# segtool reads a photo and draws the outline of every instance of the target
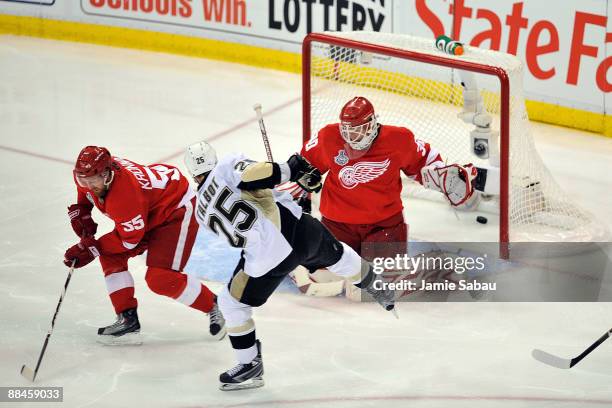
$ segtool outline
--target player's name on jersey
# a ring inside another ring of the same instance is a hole
[[[474,290],[485,291],[497,291],[496,282],[483,282],[476,280],[471,280],[465,279],[454,281],[445,280],[440,282],[434,282],[423,279],[419,281],[409,280],[403,280],[392,282],[378,281],[374,282],[374,289],[379,290],[406,291],[425,291],[429,292],[444,291],[470,291]]]
[[[219,189],[219,186],[216,179],[213,177],[211,181],[206,189],[201,191],[201,197],[203,197],[205,201],[201,200],[198,201],[198,210],[202,217],[204,217],[209,205],[212,200],[216,195]]]
[[[134,163],[128,160],[118,157],[114,159],[123,167],[131,173],[132,173],[140,185],[142,189],[149,190],[153,188],[150,181],[154,176],[150,172],[148,178],[139,167]],[[145,166],[145,171],[148,170]]]

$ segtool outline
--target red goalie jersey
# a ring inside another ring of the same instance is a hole
[[[339,124],[331,124],[320,130],[317,137],[310,140],[304,145],[301,154],[323,173],[328,172],[321,195],[320,212],[324,217],[334,221],[351,224],[373,224],[401,212],[403,207],[400,195],[402,186],[400,172],[421,183],[420,171],[422,167],[438,162],[443,163],[438,151],[423,141],[416,139],[411,131],[406,128],[386,125],[379,125],[378,135],[370,147],[364,151],[358,151],[351,149],[341,136]]]
[[[99,239],[101,253],[106,254],[123,253],[136,247],[145,236],[146,232],[166,222],[172,212],[192,198],[195,194],[189,186],[189,182],[175,167],[164,164],[156,164],[149,166],[145,166],[117,157],[113,157],[112,167],[114,175],[109,190],[103,200],[76,182],[78,193],[78,198],[77,202],[90,208],[94,205],[103,213],[114,221],[115,229]]]

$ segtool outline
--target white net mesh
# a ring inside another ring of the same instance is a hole
[[[310,69],[310,93],[311,136],[315,135],[322,126],[337,122],[341,107],[353,96],[365,96],[373,103],[380,123],[407,127],[419,138],[437,148],[448,163],[473,163],[480,166],[499,165],[489,160],[481,160],[473,153],[470,132],[476,128],[458,118],[464,103],[460,76],[458,70],[380,53],[371,53],[322,42],[313,42]],[[530,131],[522,90],[522,65],[516,56],[467,46],[465,55],[455,56],[436,50],[434,39],[425,39],[402,35],[370,32],[351,32],[347,33],[325,33],[331,36],[402,50],[412,51],[422,55],[434,55],[453,60],[463,60],[500,68],[507,72],[510,79],[509,192],[509,228],[511,241],[579,241],[602,240],[608,233],[596,224],[592,216],[574,204],[553,179],[537,152]],[[493,116],[492,129],[500,130],[500,80],[492,75],[474,74],[486,111]],[[410,195],[442,200],[440,193],[422,191],[422,187],[413,183],[409,187]],[[499,201],[494,197],[482,201],[480,210],[499,210]]]

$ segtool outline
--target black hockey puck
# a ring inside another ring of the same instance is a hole
[[[488,219],[486,217],[482,216],[477,216],[476,219],[477,222],[482,224],[486,224],[488,221]]]

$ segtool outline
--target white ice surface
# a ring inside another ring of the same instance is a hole
[[[354,304],[342,298],[325,299],[301,297],[287,290],[274,294],[266,305],[255,312],[258,334],[263,342],[266,387],[260,389],[226,394],[217,390],[217,375],[235,363],[229,341],[212,342],[207,335],[207,317],[149,291],[144,281],[144,259],[136,258],[129,264],[135,278],[145,345],[135,348],[104,347],[96,343],[96,327],[114,319],[97,261],[74,273],[36,384],[64,386],[64,407],[226,407],[275,406],[545,407],[612,406],[612,343],[606,343],[575,368],[565,371],[544,366],[531,358],[531,349],[536,347],[565,356],[574,356],[611,326],[612,305],[604,303],[405,303],[398,305],[401,320],[396,320],[372,304]],[[120,49],[0,35],[0,224],[2,245],[0,251],[0,386],[29,386],[18,372],[23,363],[34,366],[67,272],[61,261],[64,250],[75,241],[66,216],[66,208],[75,198],[70,166],[84,144],[104,144],[114,153],[142,163],[167,162],[181,166],[181,149],[200,138],[211,138],[220,155],[239,150],[256,159],[266,158],[251,105],[262,103],[275,157],[281,159],[299,149],[301,111],[299,75],[207,60]],[[559,183],[579,202],[611,227],[612,139],[534,123],[538,149]],[[229,274],[236,255],[206,236],[200,238],[188,271],[216,280]],[[112,226],[96,212],[101,232]],[[221,284],[210,284],[216,292]]]

